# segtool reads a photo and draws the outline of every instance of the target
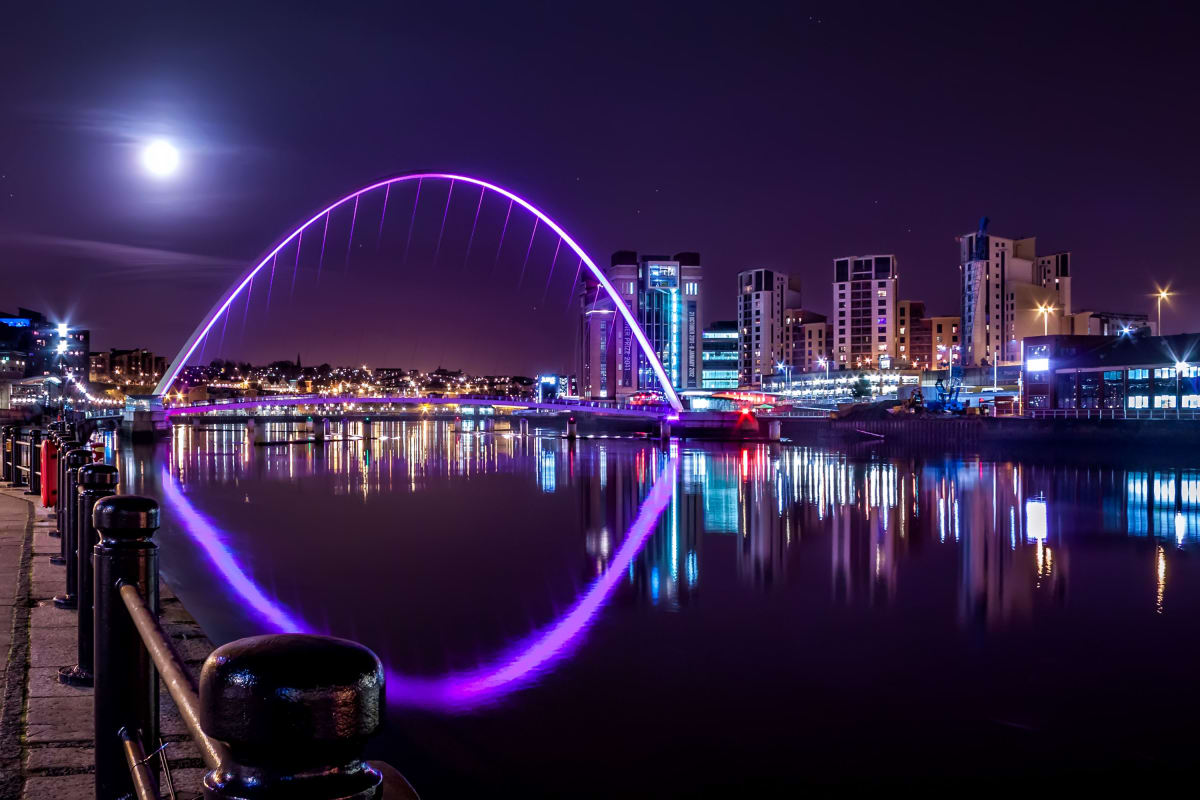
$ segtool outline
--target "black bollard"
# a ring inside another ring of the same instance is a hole
[[[199,684],[200,725],[207,736],[227,744],[232,763],[224,763],[204,776],[204,796],[211,800],[241,798],[303,798],[324,800],[378,797],[383,775],[363,760],[364,743],[379,730],[384,709],[384,672],[375,653],[357,643],[329,637],[286,634],[252,637],[232,642],[215,649],[203,666]]]
[[[71,537],[77,548],[76,590],[75,595],[78,609],[77,624],[77,663],[73,666],[60,668],[59,682],[75,686],[93,686],[94,662],[94,622],[93,615],[94,601],[92,553],[98,541],[98,534],[92,519],[92,511],[97,502],[114,494],[119,481],[119,474],[116,468],[108,465],[91,463],[77,469],[77,494],[73,518],[75,529]]]
[[[77,595],[79,556],[76,516],[77,481],[79,468],[91,463],[92,457],[90,451],[77,447],[67,452],[63,457],[65,483],[62,487],[63,503],[62,552],[64,556],[66,569],[66,580],[64,593],[53,598],[56,607],[67,609],[77,609]]]
[[[66,486],[66,455],[72,450],[79,448],[79,443],[73,440],[65,439],[60,435],[59,447],[57,463],[57,484],[58,488],[55,509],[55,518],[56,530],[49,535],[62,539],[65,523],[65,509],[69,496],[65,494]],[[60,556],[65,564],[66,557],[65,543],[60,540]],[[59,563],[54,561],[52,556],[52,562]]]
[[[133,495],[104,497],[92,508],[91,521],[100,538],[93,551],[95,615],[95,705],[95,795],[98,800],[112,800],[132,795],[134,786],[125,758],[121,732],[126,731],[139,739],[147,753],[158,745],[159,684],[157,672],[120,595],[121,586],[135,585],[153,616],[159,613],[157,548],[150,538],[159,525],[160,513],[156,500]]]

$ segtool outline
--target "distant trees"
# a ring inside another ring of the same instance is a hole
[[[850,393],[852,398],[856,400],[863,400],[871,397],[871,387],[868,378],[864,375],[860,375],[857,380],[852,383],[850,387]]]

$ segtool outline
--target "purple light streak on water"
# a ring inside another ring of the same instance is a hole
[[[392,705],[447,711],[465,711],[494,702],[521,687],[576,650],[582,644],[592,623],[611,597],[632,562],[653,533],[676,488],[678,468],[676,458],[669,455],[606,571],[591,583],[562,616],[514,644],[500,656],[476,668],[433,677],[414,677],[387,670],[387,701]],[[161,479],[164,502],[176,515],[190,539],[197,542],[227,583],[274,632],[314,633],[311,624],[297,618],[278,601],[267,596],[246,572],[225,542],[226,537],[215,524],[191,505],[164,465]]]
[[[316,281],[318,286],[323,266],[323,262],[326,246],[330,212],[326,212],[325,219],[322,243],[318,266]]]
[[[294,292],[298,269],[298,264],[300,259],[303,235],[303,230],[301,230],[297,240],[291,287],[289,298],[290,302],[294,297]]]
[[[422,172],[402,175],[378,181],[341,197],[295,228],[256,264],[248,268],[241,277],[217,302],[196,327],[171,362],[170,366],[155,388],[155,394],[166,394],[194,353],[204,335],[211,329],[258,272],[264,268],[268,260],[306,229],[325,216],[328,226],[328,214],[351,199],[392,183],[431,178],[466,182],[491,190],[508,198],[533,214],[537,220],[546,224],[582,259],[599,284],[611,298],[616,310],[628,324],[642,352],[652,368],[669,403],[676,410],[682,410],[683,406],[662,364],[629,307],[617,292],[611,281],[579,245],[562,227],[544,212],[526,200],[502,187],[477,178],[449,173],[427,173]]]
[[[548,291],[562,243],[561,237],[556,246],[549,271],[541,302],[544,304]]]
[[[495,268],[498,264],[499,259],[505,239],[507,229],[514,201],[510,199],[505,219],[503,224],[501,236],[499,241],[491,271],[488,273],[494,272]]]
[[[165,504],[171,508],[193,541],[199,544],[213,564],[238,595],[276,632],[299,633],[307,630],[279,605],[265,595],[237,562],[215,525],[186,499],[165,465],[162,469],[161,487]]]
[[[406,264],[407,262],[412,235],[415,222],[415,216],[417,211],[423,179],[419,178],[417,184],[413,207],[410,218],[410,223],[407,233],[402,263]]]
[[[383,203],[380,220],[377,233],[377,238],[376,251],[378,252],[380,248],[384,223],[385,220],[391,183],[389,183],[385,188],[385,197]]]
[[[535,218],[535,222],[532,230],[530,239],[522,265],[518,281],[518,287],[522,284],[527,265],[538,227],[539,220]]]
[[[448,213],[448,209],[451,202],[455,181],[451,179],[443,214],[443,218],[441,224],[433,258],[432,263],[436,265],[441,246]]]
[[[360,197],[356,197],[353,209],[352,222],[349,234],[345,257],[344,270],[348,270],[354,233],[356,222],[357,211]]]
[[[481,188],[480,195],[471,230],[469,237],[463,264],[464,269],[467,267],[471,250],[473,245],[479,217],[486,189]]]

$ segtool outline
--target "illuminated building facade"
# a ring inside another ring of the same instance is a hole
[[[867,368],[880,363],[880,359],[890,360],[896,356],[898,274],[895,255],[853,256],[835,259],[833,290],[834,328],[834,365],[839,369]]]
[[[1075,409],[1138,412],[1175,409],[1200,410],[1200,333],[1164,337],[1144,335],[1098,336],[1039,336],[1026,338],[1023,386],[1023,401],[1028,410]]]
[[[780,272],[768,269],[754,269],[741,272],[738,277],[738,325],[740,340],[738,365],[740,385],[749,388],[761,387],[764,377],[772,375],[784,356],[785,308],[800,305],[800,281]]]
[[[789,308],[784,311],[783,346],[783,356],[781,360],[792,372],[807,372],[825,368],[825,364],[829,357],[829,344],[833,338],[832,326],[825,315],[801,308]]]
[[[987,230],[988,220],[983,218],[977,232],[958,237],[960,248],[963,353],[964,363],[970,365],[990,365],[998,358],[1002,363],[1021,361],[1021,344],[1027,336],[1071,333],[1071,252],[1061,252],[1043,256],[1036,256],[1036,237],[1013,239],[991,235]]]
[[[85,380],[88,374],[89,359],[90,331],[63,323],[52,322],[39,312],[19,307],[17,314],[0,313],[0,324],[5,327],[6,340],[13,344],[4,347],[11,363],[24,354],[25,377],[48,376],[72,376]]]
[[[718,321],[703,330],[702,367],[702,388],[708,390],[732,389],[738,387],[738,330],[736,321]]]
[[[633,251],[614,252],[606,275],[643,330],[652,349],[660,360],[673,386],[678,390],[699,389],[702,384],[702,299],[703,271],[698,252],[681,252],[673,256],[639,255]],[[621,399],[640,390],[654,391],[660,388],[657,376],[625,321],[594,277],[585,274],[580,295],[580,324],[578,370],[583,396],[596,399]]]

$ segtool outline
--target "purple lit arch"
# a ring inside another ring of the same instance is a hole
[[[366,193],[398,183],[416,180],[445,180],[469,183],[494,192],[518,204],[534,215],[539,222],[548,226],[573,250],[608,294],[618,312],[622,315],[659,380],[667,400],[677,412],[684,409],[661,363],[633,315],[608,279],[589,256],[561,226],[542,211],[521,197],[503,188],[480,179],[462,175],[434,172],[420,172],[397,176],[374,183],[342,197],[314,215],[294,230],[265,255],[260,262],[246,271],[229,292],[218,301],[189,337],[156,387],[155,394],[164,395],[169,391],[179,374],[222,314],[226,313],[235,299],[249,286],[256,275],[273,260],[284,247],[302,235],[305,230],[341,206],[351,201],[357,205],[359,198]]]

